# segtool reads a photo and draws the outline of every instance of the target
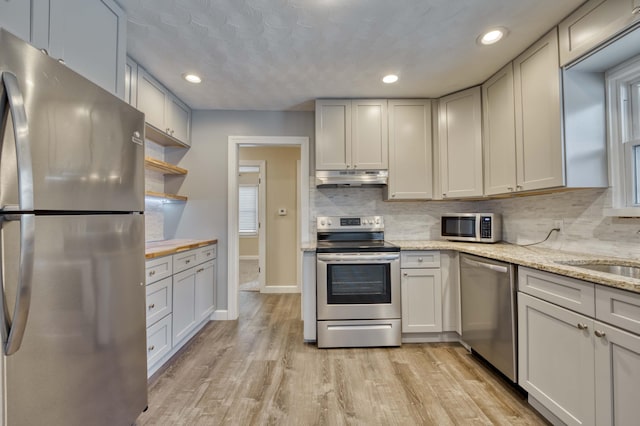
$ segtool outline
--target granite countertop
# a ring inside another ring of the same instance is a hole
[[[612,263],[640,267],[640,261],[636,260],[581,253],[567,252],[537,247],[526,247],[505,243],[497,243],[493,244],[454,242],[438,240],[400,241],[388,241],[398,246],[403,250],[451,250],[485,257],[562,275],[612,287],[640,293],[640,279],[630,278],[608,273],[589,270],[575,266],[575,264],[591,262]],[[315,244],[309,243],[302,247],[302,251],[315,251]],[[574,266],[561,264],[556,262],[573,262]]]
[[[170,240],[166,240],[147,242],[145,250],[146,259],[151,259],[165,256],[177,253],[183,251],[189,250],[217,243],[217,239],[204,240],[194,239],[174,239]]]

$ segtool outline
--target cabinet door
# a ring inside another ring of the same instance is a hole
[[[351,129],[351,100],[317,100],[315,108],[316,143],[316,170],[343,170],[351,167],[351,142],[352,138]]]
[[[386,170],[388,167],[388,133],[387,100],[352,100],[352,140],[351,144],[352,160],[352,167],[365,170]]]
[[[578,9],[559,24],[560,52],[560,65],[563,66],[579,58],[622,31],[633,23],[640,19],[640,12],[635,8],[640,7],[640,0],[590,0]]]
[[[423,200],[431,199],[433,190],[431,101],[427,100],[389,100],[388,105],[389,131],[389,170],[388,195],[389,199],[396,200],[408,199]]]
[[[561,420],[570,425],[595,425],[594,400],[595,396],[593,332],[593,320],[587,317],[519,292],[518,297],[518,337],[519,385]]]
[[[596,379],[596,425],[628,425],[637,424],[640,417],[640,406],[639,402],[640,390],[640,336],[632,334],[596,321],[594,333],[596,333],[595,346],[596,365],[595,369]]]
[[[167,127],[170,129],[169,134],[173,137],[183,142],[188,145],[190,144],[190,129],[191,111],[188,106],[172,95],[169,95],[167,101],[168,110],[166,114],[169,120]]]
[[[481,196],[483,192],[482,157],[481,108],[481,94],[480,87],[475,87],[440,99],[439,104],[440,121],[439,125],[440,161],[440,168],[442,191],[442,196],[446,198]]]
[[[401,286],[402,333],[421,332],[442,332],[442,301],[441,278],[440,269],[402,269]]]
[[[0,26],[16,36],[28,42],[31,42],[31,2],[22,0],[4,0],[0,2]]]
[[[482,86],[483,114],[484,174],[484,194],[488,195],[509,193],[516,190],[515,113],[513,72],[513,65],[510,63],[493,76]]]
[[[137,108],[141,111],[145,113],[145,121],[165,133],[168,131],[166,115],[166,99],[168,94],[164,87],[143,69],[138,67]]]
[[[172,315],[169,314],[149,327],[147,329],[147,365],[149,370],[164,356],[171,351],[172,345]]]
[[[132,58],[127,57],[126,61],[125,70],[125,93],[124,100],[129,104],[137,108],[137,80],[138,66],[136,62],[131,59]]]
[[[514,62],[516,136],[517,176],[517,184],[521,190],[532,190],[564,186],[563,145],[561,122],[561,97],[560,93],[561,77],[558,61],[557,29],[554,29],[517,58]]]
[[[146,286],[146,303],[147,307],[146,314],[146,323],[148,327],[167,315],[172,312],[172,278],[170,277]]]
[[[198,321],[196,314],[196,268],[192,268],[174,275],[173,282],[173,342],[174,346],[180,343],[193,329]]]
[[[97,0],[93,1],[79,0],[50,0],[49,46],[49,52],[52,57],[63,59],[69,67],[110,92],[124,99],[124,91],[125,85],[124,78],[126,55],[126,16],[123,10],[112,0]]]
[[[215,261],[210,261],[197,266],[196,285],[196,320],[198,321],[209,319],[214,309],[215,279],[216,269],[216,265]]]

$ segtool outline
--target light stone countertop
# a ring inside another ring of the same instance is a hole
[[[593,271],[575,266],[556,263],[569,261],[577,263],[597,262],[608,263],[614,262],[623,265],[640,267],[640,261],[636,260],[581,253],[576,253],[536,247],[526,247],[505,243],[497,243],[493,244],[453,242],[440,240],[394,241],[388,241],[398,246],[403,250],[451,250],[480,256],[541,270],[612,287],[631,291],[640,294],[640,280],[602,272]],[[315,245],[310,243],[302,247],[302,251],[315,251]]]
[[[204,240],[194,239],[174,239],[172,240],[167,240],[148,242],[147,241],[145,251],[146,259],[151,259],[165,256],[181,252],[182,251],[189,250],[217,243],[217,239]]]

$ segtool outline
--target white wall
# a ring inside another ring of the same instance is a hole
[[[217,298],[220,309],[225,309],[227,301],[227,209],[228,137],[232,135],[239,136],[295,136],[308,137],[310,141],[311,165],[315,162],[313,154],[315,129],[313,112],[228,111],[194,111],[192,117],[192,147],[184,153],[169,149],[165,152],[166,160],[188,169],[189,173],[180,184],[180,188],[170,188],[170,183],[166,184],[167,188],[188,196],[190,200],[185,204],[165,205],[165,238],[218,238],[218,283]]]

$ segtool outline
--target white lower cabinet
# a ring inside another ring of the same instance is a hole
[[[401,256],[401,301],[402,333],[439,333],[443,331],[443,322],[442,305],[443,301],[439,251],[402,251]]]
[[[148,377],[153,374],[210,320],[215,308],[216,276],[216,244],[172,255],[146,261],[147,279],[147,355]]]
[[[569,425],[626,425],[637,424],[640,414],[639,396],[640,392],[640,335],[635,333],[637,325],[640,321],[640,294],[610,288],[585,282],[584,284],[595,286],[596,297],[594,314],[582,314],[544,300],[544,292],[536,295],[526,294],[530,289],[521,285],[532,270],[520,267],[519,278],[520,286],[518,295],[519,367],[519,384],[539,403],[561,421]],[[566,279],[551,273],[536,271],[537,276],[546,275],[546,281],[551,284],[557,278],[558,289],[567,285]],[[612,326],[615,320],[621,326]],[[583,304],[579,309],[587,309]]]

